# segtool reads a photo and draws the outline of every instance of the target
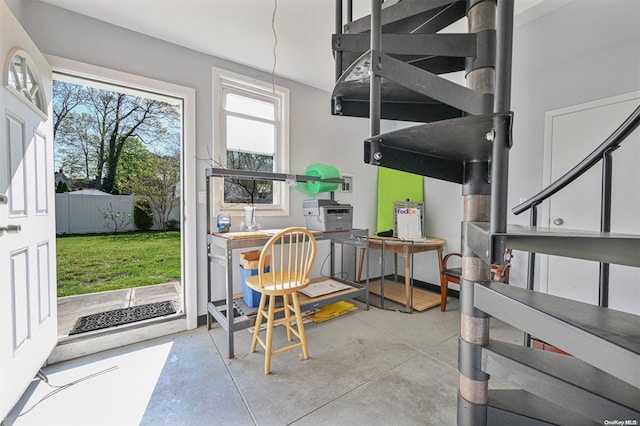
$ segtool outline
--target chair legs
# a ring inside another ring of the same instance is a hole
[[[292,341],[292,331],[290,326],[291,322],[290,313],[291,315],[291,310],[286,307],[290,306],[289,301],[289,295],[285,294],[286,295],[283,295],[284,310],[285,320],[285,324],[287,332],[287,338],[289,342]]]
[[[264,308],[266,301],[268,297],[266,294],[262,294],[260,300],[256,318],[256,322],[252,340],[251,348],[251,352],[255,352],[256,348],[259,338],[260,327],[262,323]]]
[[[269,307],[267,319],[266,338],[266,342],[264,346],[265,354],[264,373],[269,375],[270,369],[270,365],[272,352],[273,332],[274,323],[275,307],[275,297],[270,295],[269,300]]]
[[[297,293],[293,293],[292,296],[297,328],[298,330],[298,335],[303,352],[303,356],[305,360],[309,358],[306,336],[304,325]],[[290,321],[287,325],[287,328],[291,331],[295,332],[291,327]]]
[[[304,360],[309,358],[307,343],[300,306],[298,299],[297,292],[290,295],[283,295],[284,303],[284,308],[275,308],[275,302],[276,296],[270,296],[263,294],[260,300],[251,347],[251,352],[255,352],[258,342],[264,348],[265,354],[264,373],[269,375],[270,371],[271,356],[297,347],[302,347]],[[287,331],[288,342],[292,340],[294,334],[300,341],[273,351],[273,332],[275,325],[284,324]],[[266,334],[264,342],[260,336],[260,329],[264,316],[267,320]],[[284,310],[284,318],[276,319],[274,314]],[[296,329],[291,325],[294,320],[296,321]],[[264,309],[268,298],[268,310]],[[293,317],[290,312],[294,313]]]
[[[446,310],[448,283],[447,279],[442,273],[440,276],[440,288],[441,298],[440,309],[443,313]]]

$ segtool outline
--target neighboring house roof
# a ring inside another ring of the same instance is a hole
[[[91,188],[96,189],[96,184],[95,179],[85,179],[72,178],[68,180],[70,180],[71,184],[74,188],[85,189],[89,189]]]
[[[70,182],[66,175],[61,171],[56,171],[55,174],[55,183],[56,185],[61,182],[63,182],[68,185],[70,184]]]

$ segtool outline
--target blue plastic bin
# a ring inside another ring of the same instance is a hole
[[[250,276],[258,275],[258,269],[245,269],[240,265],[240,276],[242,285],[243,293],[243,298],[248,307],[255,307],[259,306],[261,294],[253,290],[247,286],[246,282],[246,278]],[[269,272],[270,267],[265,267],[264,272]]]

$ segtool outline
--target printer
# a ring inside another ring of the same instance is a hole
[[[310,230],[321,231],[333,231],[348,230],[352,229],[353,209],[351,205],[341,204],[334,200],[315,199],[311,200],[304,200],[303,205],[303,213],[305,217],[306,224],[306,228]]]

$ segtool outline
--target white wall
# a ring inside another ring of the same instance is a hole
[[[544,120],[545,112],[568,106],[639,90],[640,86],[640,2],[633,0],[574,0],[551,12],[516,28],[514,34],[513,55],[512,108],[515,112],[513,142],[510,159],[509,207],[517,205],[521,198],[528,198],[542,189],[543,177]],[[526,253],[515,253],[511,275],[511,283],[524,287],[526,279]],[[508,221],[512,223],[528,224],[530,216],[526,213],[518,216],[510,215]]]

